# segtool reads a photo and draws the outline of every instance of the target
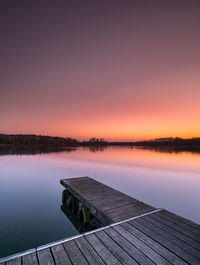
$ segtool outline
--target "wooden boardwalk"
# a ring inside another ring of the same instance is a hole
[[[101,183],[91,178],[87,177],[77,178],[65,179],[61,180],[61,184],[67,189],[81,202],[89,209],[89,211],[105,225],[120,221],[145,213],[146,213],[156,209],[151,206],[137,200],[108,186]]]
[[[183,264],[200,265],[200,225],[162,209],[148,208],[148,212],[144,212],[139,215],[117,222],[113,222],[106,226],[80,235],[55,242],[33,249],[21,254],[17,254],[0,260],[0,265],[93,265],[98,265],[102,264],[113,265],[117,264],[131,265],[129,264],[151,265],[156,264],[161,265],[168,264],[179,265]],[[109,207],[115,203],[110,200],[110,204],[104,206],[100,207],[96,199],[99,193],[96,190],[96,198],[93,192],[94,197],[88,197],[86,201],[91,204],[92,198],[95,203],[93,205],[97,212],[100,211],[104,216],[107,211],[110,217],[105,220],[107,221],[114,219],[118,220],[120,217],[115,214],[113,216],[114,208]],[[74,178],[74,183],[71,179],[66,185],[70,185],[81,197],[86,199],[84,196],[84,185],[77,185],[81,180],[76,181]],[[106,202],[107,188],[104,184],[105,196],[101,201]],[[133,204],[138,202],[130,201],[133,209]],[[122,207],[119,202],[118,208]],[[126,197],[128,201],[130,196]],[[88,181],[92,179],[84,179]],[[114,194],[116,191],[112,189]]]
[[[127,265],[132,264],[150,265],[155,264],[161,265],[168,264],[178,265],[183,264],[200,265],[200,226],[176,215],[164,210],[157,210],[139,217],[135,217],[128,221],[123,221],[118,224],[113,224],[75,237],[71,239],[67,239],[31,250],[29,254],[18,257],[13,259],[12,257],[6,262],[0,265],[87,265],[108,264],[106,265],[123,264]]]

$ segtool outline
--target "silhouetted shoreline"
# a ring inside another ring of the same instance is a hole
[[[16,135],[0,134],[0,155],[7,154],[37,154],[66,151],[66,152],[75,151],[77,147],[88,147],[91,152],[102,151],[109,146],[122,146],[133,147],[163,152],[173,153],[186,151],[191,152],[200,153],[200,138],[192,138],[188,139],[176,138],[162,138],[145,141],[125,142],[109,142],[102,138],[97,138],[93,137],[87,141],[79,141],[73,138],[55,137],[50,136],[32,135]]]

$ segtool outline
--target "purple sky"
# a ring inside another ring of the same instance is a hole
[[[0,32],[1,36],[0,49],[0,133],[30,133],[67,136],[82,138],[95,136],[110,139],[138,139],[166,136],[177,136],[188,137],[200,135],[200,104],[200,0],[183,0],[97,1],[8,1],[1,0],[0,5]]]

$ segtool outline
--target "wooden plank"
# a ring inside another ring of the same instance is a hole
[[[136,199],[131,198],[131,197],[120,192],[112,188],[105,185],[94,180],[90,179],[90,181],[86,180],[88,181],[77,182],[74,184],[66,183],[65,180],[61,180],[61,185],[62,183],[65,187],[70,189],[74,191],[74,192],[78,192],[81,195],[88,200],[96,200],[100,197],[105,199],[105,196],[115,196],[115,198],[120,197],[120,196],[127,200],[130,199],[134,201]]]
[[[188,224],[186,219],[175,215],[176,214],[173,214],[165,210],[162,210],[161,216],[165,219],[178,226],[179,226],[185,230],[186,232],[189,231],[189,232],[194,234],[200,237],[200,229],[197,228],[200,227],[200,225],[197,225],[197,227],[191,226],[193,225]]]
[[[146,264],[150,265],[154,264],[151,259],[150,259],[145,255],[137,248],[126,239],[120,234],[115,230],[112,228],[107,228],[109,229],[105,229],[105,231],[115,242],[119,244],[121,248],[122,248],[134,259],[136,263],[141,264],[147,265]]]
[[[104,198],[104,199],[111,195],[111,194],[117,198],[120,194],[119,195],[116,191],[115,193],[107,189],[102,189],[101,187],[97,186],[96,185],[92,191],[92,187],[89,188],[90,184],[89,186],[88,184],[88,189],[76,189],[75,187],[71,186],[67,189],[73,193],[77,193],[84,198],[89,201],[93,201]]]
[[[172,216],[167,215],[163,212],[166,210],[162,210],[158,216],[166,221],[170,222],[170,223],[175,226],[178,231],[184,231],[185,234],[191,237],[196,236],[198,239],[199,242],[200,238],[200,230],[196,229],[189,225],[178,220]]]
[[[85,237],[86,239],[99,255],[104,262],[108,265],[117,265],[121,264],[117,258],[112,254],[98,238],[93,234],[90,234]]]
[[[52,255],[49,248],[48,248],[41,250],[37,252],[38,255],[39,265],[55,265]]]
[[[16,258],[11,260],[10,260],[5,264],[8,265],[21,265],[22,263],[21,258]]]
[[[125,238],[131,243],[138,249],[142,252],[156,264],[163,265],[170,265],[171,263],[169,262],[161,256],[155,251],[151,248],[136,237],[128,231],[121,226],[119,225],[114,227],[113,226],[114,230],[115,230]]]
[[[139,209],[143,207],[146,207],[147,206],[151,208],[151,210],[155,210],[156,209],[152,207],[147,205],[148,204],[143,203],[138,201],[139,202],[133,203],[129,203],[128,205],[120,207],[116,207],[110,210],[106,210],[105,212],[110,214],[114,213],[115,215],[116,211],[115,210],[116,208],[119,209],[119,212],[124,215],[128,213],[129,214],[128,210],[129,211],[133,209],[134,210]]]
[[[88,265],[88,263],[83,255],[80,250],[75,243],[73,239],[72,241],[69,241],[63,244],[66,251],[73,265]]]
[[[183,259],[183,261],[188,263],[192,265],[197,265],[199,262],[199,260],[186,251],[184,250],[179,246],[170,241],[164,236],[157,231],[156,227],[149,226],[149,224],[147,221],[143,220],[143,217],[129,222],[133,226],[141,231],[151,238],[159,243],[163,246],[168,249],[173,253],[182,259]]]
[[[90,182],[94,183],[98,183],[96,184],[104,186],[108,187],[108,186],[92,178],[88,177],[75,177],[77,178],[73,178],[61,179],[60,183],[63,185],[76,185],[78,183],[82,183],[80,182],[86,183]]]
[[[129,201],[131,202],[127,202],[127,204],[121,206],[116,205],[116,208],[115,205],[115,200],[114,202],[113,200],[111,209],[104,210],[104,211],[107,215],[108,212],[109,214],[116,213],[116,209],[119,209],[120,212],[125,213],[127,213],[126,209],[130,209],[131,208],[135,209],[141,206],[144,206],[145,204],[138,201],[136,202],[131,203],[133,202]],[[123,209],[125,209],[124,212],[120,211]]]
[[[195,232],[195,230],[199,232],[200,230],[200,225],[196,223],[195,223],[192,221],[184,218],[180,216],[166,210],[163,210],[163,214],[165,214],[171,217],[173,217],[179,221],[180,221],[180,224],[184,223],[188,225],[189,225],[190,229],[193,228],[194,230]]]
[[[122,199],[130,202],[137,202],[138,200],[120,192],[121,191],[112,190],[114,189],[110,190],[112,188],[108,187],[108,189],[106,191],[104,190],[105,193],[103,194],[102,195],[101,190],[98,191],[100,192],[95,194],[98,194],[98,198],[96,199],[97,198],[92,198],[89,200],[94,201],[95,204],[99,202],[97,200],[97,202],[95,201],[99,198],[106,200],[104,199],[108,200],[112,200],[113,198],[117,199],[122,200]],[[105,199],[105,194],[108,196]]]
[[[62,244],[57,245],[52,247],[51,248],[55,262],[56,262],[56,265],[72,265],[72,264]]]
[[[185,265],[189,263],[186,263],[181,259],[173,253],[153,239],[145,234],[141,231],[132,226],[132,225],[128,223],[124,223],[120,225],[122,227],[128,231],[150,247],[167,260],[172,264],[175,265]],[[116,228],[114,227],[113,227],[114,229]],[[118,232],[120,232],[119,230]]]
[[[198,248],[196,249],[200,249],[200,242],[197,241],[200,241],[200,237],[194,234],[189,232],[190,231],[184,231],[186,230],[182,228],[177,225],[173,224],[174,223],[167,220],[162,218],[163,217],[158,214],[160,213],[155,213],[155,214],[151,216],[151,218],[163,224],[167,227],[168,227],[167,230],[168,231],[177,237],[186,242],[192,246]],[[164,227],[163,228],[164,230]]]
[[[22,257],[22,259],[23,265],[38,265],[38,261],[37,258],[36,253],[32,253],[27,255],[26,255]]]
[[[61,180],[61,182],[62,182],[66,184],[72,184],[76,182],[82,181],[86,182],[84,181],[90,180],[92,179],[87,176],[84,177],[79,177],[69,178]]]
[[[99,196],[104,197],[105,195],[112,196],[112,195],[116,197],[115,198],[119,197],[123,197],[123,199],[131,200],[136,201],[135,199],[114,189],[99,182],[95,180],[91,179],[90,180],[79,182],[78,182],[74,184],[70,184],[67,180],[61,180],[61,184],[65,186],[66,188],[70,188],[74,190],[74,191],[84,195],[84,197],[88,199],[89,200],[93,200],[98,199]],[[92,195],[92,198],[89,197]],[[93,196],[94,194],[94,198]]]
[[[131,265],[133,265],[137,264],[135,260],[130,256],[120,247],[119,242],[117,243],[110,238],[104,231],[101,231],[94,234],[102,241],[102,242],[112,253],[122,264]]]
[[[117,197],[118,196],[122,196],[127,199],[133,199],[133,200],[135,199],[125,194],[110,187],[103,185],[99,185],[98,183],[94,183],[90,184],[88,182],[87,189],[82,189],[87,187],[84,187],[86,186],[81,187],[81,192],[84,194],[84,193],[88,193],[89,194],[85,194],[85,196],[88,196],[88,199],[93,200],[98,199],[99,196],[111,196],[113,195]],[[75,189],[73,186],[72,187]],[[87,192],[89,191],[89,193]]]
[[[105,211],[110,210],[114,208],[121,207],[130,204],[136,203],[140,202],[136,200],[131,198],[127,198],[124,196],[118,196],[111,194],[105,197],[104,195],[100,195],[97,199],[91,200],[89,201],[93,204],[100,210],[101,210]]]
[[[177,232],[169,227],[163,224],[149,216],[146,216],[142,218],[149,222],[151,226],[152,227],[156,228],[156,230],[160,233],[166,238],[175,244],[179,246],[183,249],[187,251],[195,257],[198,258],[200,263],[200,248],[193,248],[195,247],[190,245],[192,244],[191,241],[192,241],[191,239],[189,243],[189,239],[185,239],[186,236],[182,235],[181,233]]]
[[[96,252],[84,237],[80,238],[75,240],[75,241],[77,245],[86,258],[88,263],[91,265],[96,265],[96,264],[100,265],[104,265],[104,263],[97,253]]]
[[[112,189],[114,191],[112,192],[117,192],[117,191],[107,186],[92,179],[88,179],[90,180],[83,181],[85,180],[76,182],[70,184],[65,181],[61,181],[61,184],[64,184],[65,187],[70,187],[79,192],[85,192],[90,191],[91,193],[96,191],[97,193],[97,194],[101,192],[99,191],[106,192],[107,192]],[[98,188],[99,188],[99,190],[95,189]]]
[[[138,203],[137,205],[133,204],[128,205],[123,207],[120,207],[110,211],[106,211],[105,214],[111,219],[115,222],[121,221],[132,217],[137,216],[141,214],[149,212],[153,210],[155,210],[156,209],[152,207],[142,203]]]

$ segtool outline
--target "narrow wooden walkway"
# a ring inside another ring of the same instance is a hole
[[[196,265],[200,265],[200,225],[162,209],[157,209],[153,208],[100,183],[88,178],[77,178],[79,179],[62,180],[62,184],[73,191],[74,196],[85,201],[86,205],[105,222],[109,223],[107,226],[76,236],[55,242],[27,251],[23,253],[0,259],[0,265],[104,265],[117,265],[121,264],[128,265],[133,265],[137,264],[144,265],[162,265],[166,264],[181,265],[187,264]],[[128,213],[123,211],[123,207],[127,207]],[[137,204],[145,207],[138,208]],[[107,213],[109,218],[104,219]],[[102,197],[100,191],[104,191]],[[119,194],[119,200],[116,199]],[[115,208],[115,199],[117,200]],[[125,217],[129,219],[122,220]],[[88,190],[90,186],[92,190]],[[135,215],[139,212],[138,216]]]
[[[77,178],[65,179],[61,180],[61,184],[67,189],[81,202],[88,208],[93,215],[97,218],[105,225],[120,221],[145,213],[155,210],[155,208],[151,206],[137,200],[123,193],[116,190],[93,179],[88,177]]]
[[[120,223],[107,226],[75,237],[71,239],[67,239],[31,250],[29,254],[8,260],[0,265],[89,265],[116,265],[122,264],[129,265],[139,264],[142,265],[151,265],[156,264],[160,265],[169,264],[177,265],[184,264],[200,265],[200,226],[176,215],[164,210],[156,210],[151,213],[145,214],[139,217],[135,217],[128,221],[124,221]]]

